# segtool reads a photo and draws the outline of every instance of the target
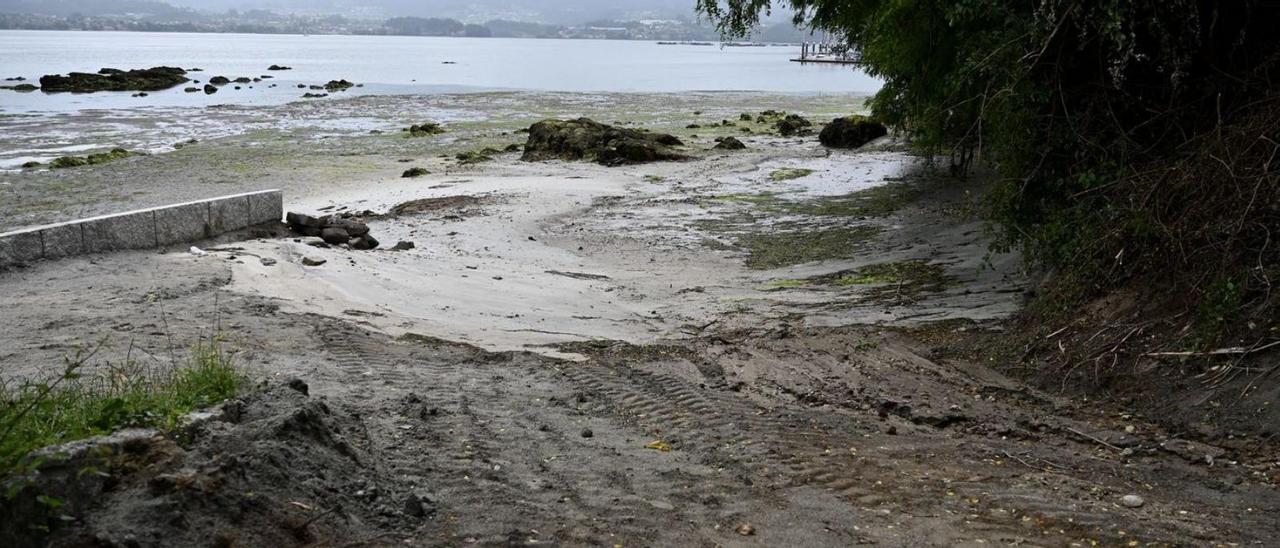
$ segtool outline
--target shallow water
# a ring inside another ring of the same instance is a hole
[[[346,79],[364,86],[341,94],[409,94],[506,90],[642,92],[719,91],[756,91],[790,93],[875,92],[881,82],[851,67],[808,65],[788,61],[798,53],[794,47],[741,47],[673,46],[639,41],[448,38],[383,36],[316,36],[50,31],[0,31],[0,78],[24,77],[33,83],[46,73],[94,72],[103,67],[130,69],[164,65],[205,69],[188,76],[202,82],[214,76],[239,77],[275,76],[238,90],[226,85],[218,94],[184,93],[181,86],[137,99],[128,93],[60,94],[0,92],[0,113],[57,112],[147,106],[201,107],[218,104],[278,104],[301,99],[297,84],[321,84],[334,79]],[[273,72],[265,70],[272,64],[291,66],[294,70]]]

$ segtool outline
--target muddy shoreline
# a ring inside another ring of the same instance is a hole
[[[981,224],[965,214],[981,187],[941,183],[925,163],[888,139],[856,152],[824,150],[813,137],[787,138],[732,126],[687,128],[693,121],[732,119],[794,99],[767,96],[680,102],[652,95],[598,102],[561,95],[539,115],[624,117],[619,108],[649,112],[639,126],[679,133],[696,157],[689,161],[611,168],[579,162],[520,163],[513,152],[476,165],[458,165],[453,153],[517,141],[521,116],[424,140],[382,135],[295,139],[274,133],[239,136],[81,172],[84,194],[51,192],[65,182],[58,173],[0,175],[49,203],[24,219],[73,215],[123,179],[137,186],[103,207],[250,184],[265,176],[288,181],[289,209],[311,212],[373,211],[370,229],[384,242],[413,241],[410,251],[318,249],[311,238],[287,236],[203,244],[207,256],[181,249],[85,257],[0,273],[0,304],[13,315],[0,346],[0,371],[8,378],[38,378],[85,341],[112,340],[101,360],[140,356],[160,362],[189,342],[217,332],[263,385],[182,440],[145,442],[122,462],[93,501],[57,517],[57,542],[106,545],[506,545],[514,543],[692,545],[1124,545],[1267,544],[1276,532],[1278,465],[1264,446],[1204,444],[1111,402],[1080,401],[1041,391],[943,347],[971,335],[997,336],[1026,300],[1027,279],[1017,254],[990,254]],[[223,185],[191,175],[260,156],[261,169],[239,172]],[[846,104],[781,105],[821,120]],[[710,151],[716,136],[733,134],[748,144],[745,152]],[[392,215],[397,205],[426,199],[434,206]],[[411,180],[397,175],[413,164],[431,173]]]

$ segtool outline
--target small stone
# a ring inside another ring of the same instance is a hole
[[[296,391],[305,395],[309,395],[309,387],[306,382],[299,378],[292,378],[286,382],[288,387]]]
[[[592,438],[594,435],[593,431],[590,429],[583,429],[580,434],[582,438]]]
[[[391,248],[392,251],[404,251],[409,250],[417,248],[416,247],[415,243],[410,241],[401,241]]]
[[[320,266],[326,264],[327,260],[318,258],[310,257],[304,257],[302,260],[302,264],[305,266],[309,266],[313,267]]]
[[[273,266],[277,264],[277,260],[273,258],[262,257],[264,258],[260,258],[260,263],[264,266]]]
[[[1141,497],[1136,495],[1127,495],[1121,498],[1120,503],[1127,508],[1140,508],[1145,504],[1145,500]]]
[[[414,493],[406,497],[404,505],[404,513],[409,516],[416,517],[423,517],[427,515],[432,514],[436,511],[434,504],[427,496],[418,493]]]
[[[373,236],[365,234],[367,235],[352,239],[350,243],[350,248],[357,250],[370,250],[375,249],[379,246],[379,242]]]
[[[335,227],[331,227],[329,228],[324,228],[321,233],[322,240],[329,244],[334,245],[346,244],[351,240],[351,236],[345,228]]]
[[[755,535],[755,529],[752,525],[744,523],[737,527],[736,531],[739,535],[746,536],[751,536]]]

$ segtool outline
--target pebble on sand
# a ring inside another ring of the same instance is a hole
[[[1137,508],[1141,507],[1145,504],[1145,500],[1141,497],[1136,495],[1127,495],[1122,497],[1120,501],[1123,506],[1130,508]]]

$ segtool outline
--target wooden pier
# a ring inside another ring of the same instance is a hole
[[[859,52],[846,44],[831,42],[803,42],[800,57],[791,59],[793,62],[810,63],[844,64],[859,65],[863,63]]]

